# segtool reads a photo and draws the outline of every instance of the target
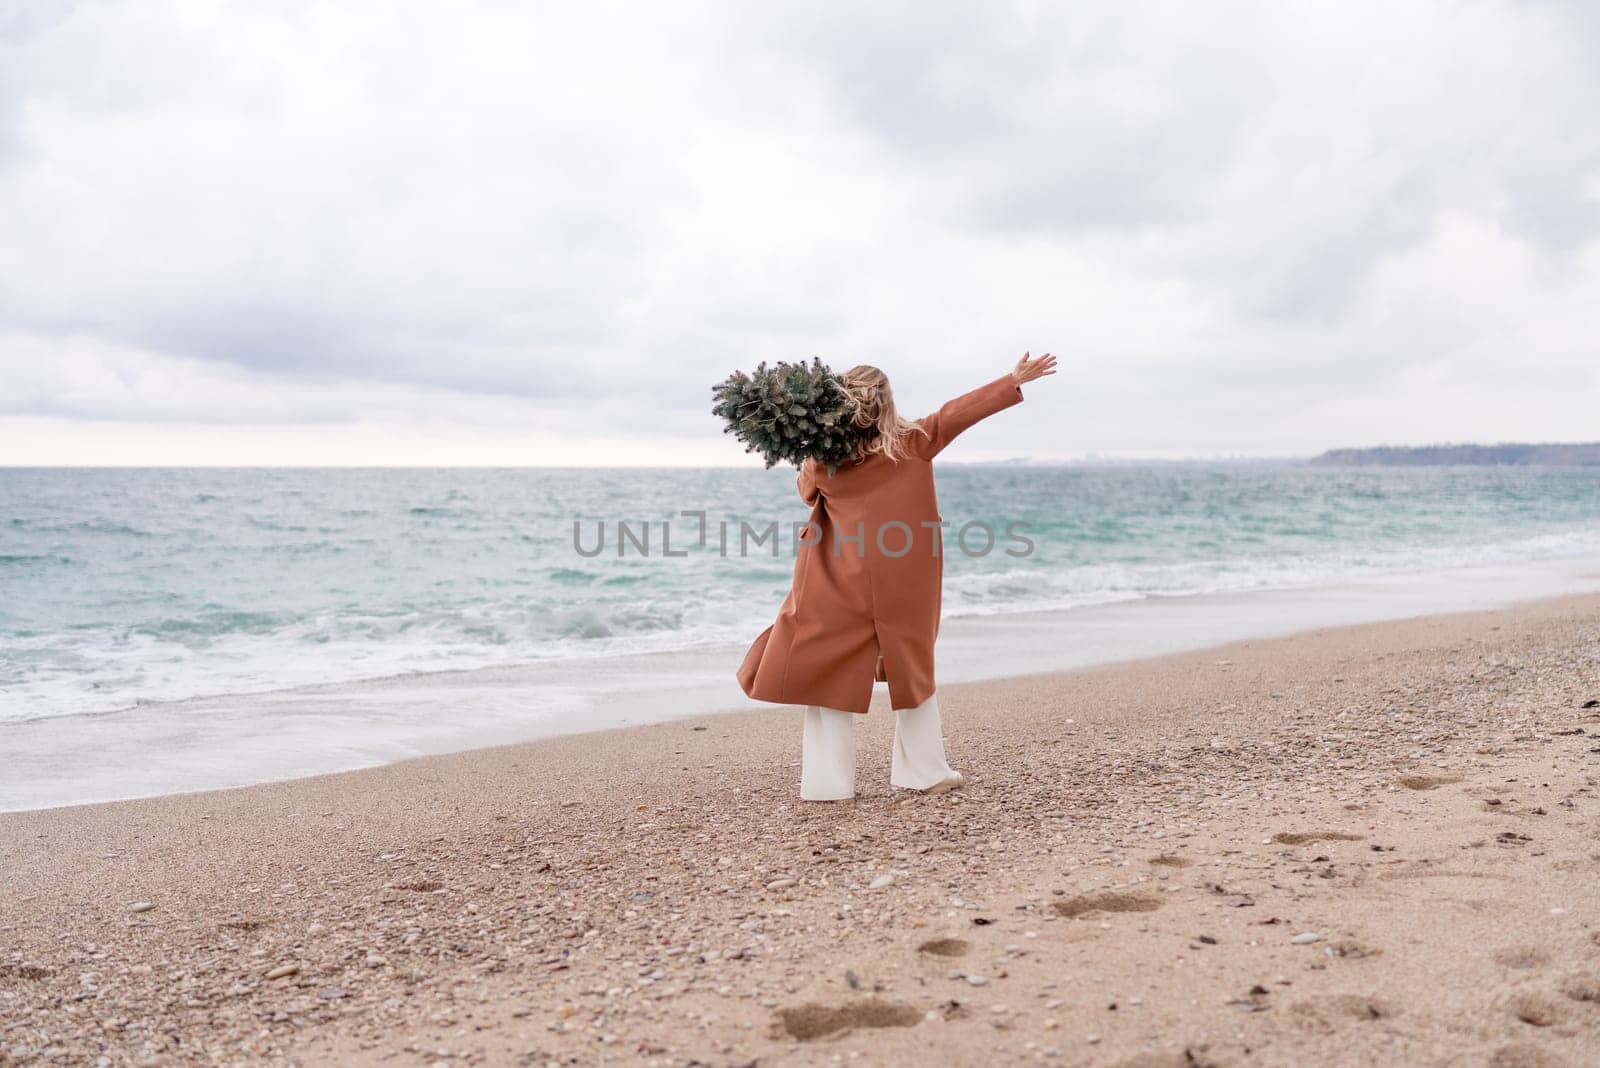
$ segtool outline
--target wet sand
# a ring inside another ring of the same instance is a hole
[[[946,687],[940,692],[952,759],[974,782],[938,799],[901,795],[887,787],[889,716],[860,724],[860,800],[840,806],[796,801],[799,712],[783,709],[716,716],[446,756],[245,789],[0,816],[0,1064],[815,1064],[1307,1065],[1374,1064],[1586,1065],[1600,1054],[1600,596],[1581,596],[1503,610],[1325,630],[1096,669]]]

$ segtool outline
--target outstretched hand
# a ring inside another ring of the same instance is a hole
[[[1027,352],[1017,363],[1012,373],[1015,382],[1019,386],[1045,376],[1056,374],[1056,360],[1054,356],[1047,353],[1037,358],[1031,358]]]

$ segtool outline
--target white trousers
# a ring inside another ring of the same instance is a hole
[[[801,798],[808,801],[846,800],[855,797],[856,758],[854,732],[857,714],[811,705],[804,713],[802,749]],[[914,708],[897,710],[890,782],[894,787],[923,791],[955,775],[947,762],[936,694]]]

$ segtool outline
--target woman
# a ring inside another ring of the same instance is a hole
[[[875,367],[860,365],[840,376],[864,440],[856,458],[831,474],[808,461],[798,476],[799,494],[813,509],[798,550],[792,586],[775,623],[755,640],[737,674],[746,694],[763,701],[807,705],[803,729],[801,797],[813,801],[845,800],[855,796],[854,716],[868,711],[874,680],[887,681],[896,719],[891,784],[906,789],[940,793],[964,782],[946,760],[935,692],[934,645],[939,625],[942,576],[941,528],[931,462],[962,430],[1022,400],[1021,385],[1054,373],[1055,359],[1048,354],[1033,360],[1026,353],[1011,373],[954,400],[920,421],[899,417],[887,377]]]

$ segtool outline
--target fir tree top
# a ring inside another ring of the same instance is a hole
[[[750,375],[738,370],[712,389],[714,397],[713,414],[725,420],[724,432],[734,434],[746,447],[746,451],[760,453],[768,469],[783,461],[798,466],[809,458],[831,470],[855,456],[863,433],[850,422],[854,411],[836,376],[817,357],[809,363],[763,362]]]

